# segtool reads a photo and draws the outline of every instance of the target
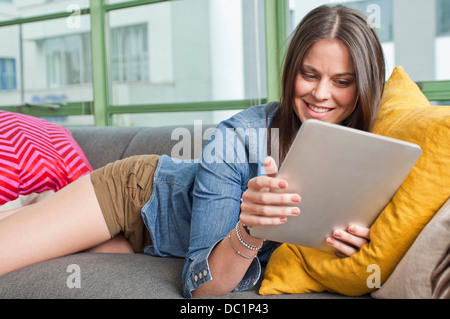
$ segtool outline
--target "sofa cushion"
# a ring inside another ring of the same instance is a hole
[[[14,201],[22,195],[34,195],[49,191],[54,192],[64,187],[78,178],[90,172],[92,169],[82,150],[67,129],[39,118],[10,112],[0,111],[0,205]]]
[[[183,299],[181,277],[184,260],[176,258],[164,258],[141,254],[80,253],[43,262],[0,276],[0,298],[5,299],[110,299]],[[316,293],[314,294],[268,296],[269,298],[312,299],[340,299],[346,297],[332,293]],[[226,299],[249,299],[268,298],[257,293],[258,284],[254,289],[243,292],[226,294],[219,297]],[[365,295],[360,298],[369,299],[370,295]]]
[[[421,157],[388,205],[381,213],[371,228],[371,241],[362,247],[359,252],[347,258],[338,258],[334,254],[304,247],[284,244],[275,251],[268,264],[264,280],[260,290],[261,294],[282,293],[296,293],[316,291],[332,291],[348,295],[359,295],[373,291],[388,278],[421,231],[448,198],[450,191],[450,107],[438,106],[431,106],[419,89],[402,68],[398,67],[394,71],[386,85],[379,117],[374,128],[375,133],[419,144],[423,152]]]
[[[155,298],[181,298],[181,274],[184,261],[182,259],[153,257],[142,254],[110,254],[80,253],[43,262],[0,276],[0,297],[5,298],[88,298],[120,298],[124,299]]]
[[[387,281],[383,285],[380,289],[372,293],[372,297],[377,298],[403,299],[405,298],[422,299],[441,298],[450,299],[450,197],[443,206],[420,234]]]

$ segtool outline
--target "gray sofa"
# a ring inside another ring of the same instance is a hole
[[[55,299],[179,299],[178,303],[165,303],[164,306],[172,306],[174,314],[180,313],[187,301],[183,300],[182,291],[181,276],[184,260],[175,258],[160,258],[142,254],[111,254],[80,253],[37,264],[0,276],[0,299]],[[266,303],[268,299],[277,299],[277,305],[284,307],[285,303],[279,303],[284,299],[341,299],[400,298],[450,298],[450,241],[448,229],[450,229],[450,197],[420,234],[387,281],[374,294],[357,297],[351,297],[330,293],[313,293],[289,295],[262,296],[258,294],[259,283],[251,291],[224,294],[220,299],[233,299],[237,303],[241,299],[254,299],[261,303]],[[91,127],[71,129],[73,135],[83,150],[94,169],[113,161],[134,155],[147,154],[171,154],[174,145],[180,142],[177,135],[172,141],[172,133],[176,127],[149,128],[129,127]],[[189,158],[194,152],[195,143],[199,143],[192,127],[188,127],[191,139],[191,152],[186,152],[182,157]],[[203,126],[204,130],[211,126]]]
[[[183,259],[169,258],[158,258],[143,254],[111,254],[80,253],[36,264],[7,274],[0,277],[0,298],[94,298],[98,299],[117,298],[161,298],[168,299],[183,298],[181,279]],[[84,151],[94,169],[113,161],[134,155],[143,154],[171,154],[172,147],[180,140],[172,140],[171,135],[174,127],[152,128],[89,127],[71,129],[73,135]],[[278,298],[349,298],[340,295],[329,293],[316,293],[297,295],[260,296],[256,288],[246,292],[225,294],[222,298],[235,299]],[[193,127],[187,127],[190,131],[193,139]],[[76,273],[81,276],[74,277]]]

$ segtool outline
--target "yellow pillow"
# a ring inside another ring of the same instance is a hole
[[[426,98],[401,67],[397,67],[387,82],[378,119],[373,129],[375,133],[415,143],[421,146],[423,154],[396,194],[371,227],[371,241],[362,247],[360,251],[350,257],[341,259],[330,253],[299,246],[283,244],[273,254],[267,266],[264,279],[260,288],[260,294],[300,293],[330,291],[352,296],[370,293],[378,287],[375,275],[379,275],[379,283],[383,283],[389,276],[423,228],[450,196],[450,106],[431,106]]]

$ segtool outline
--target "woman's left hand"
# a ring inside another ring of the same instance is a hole
[[[337,249],[340,253],[335,254],[342,258],[348,257],[359,251],[361,247],[365,244],[369,242],[370,238],[370,230],[371,229],[355,225],[349,225],[346,230],[334,230],[331,237],[327,237],[326,242],[330,245]]]

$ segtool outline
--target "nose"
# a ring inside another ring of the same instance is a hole
[[[327,81],[321,80],[322,81],[318,81],[316,86],[313,88],[312,93],[314,97],[317,101],[323,101],[329,99],[331,96],[331,90]]]

